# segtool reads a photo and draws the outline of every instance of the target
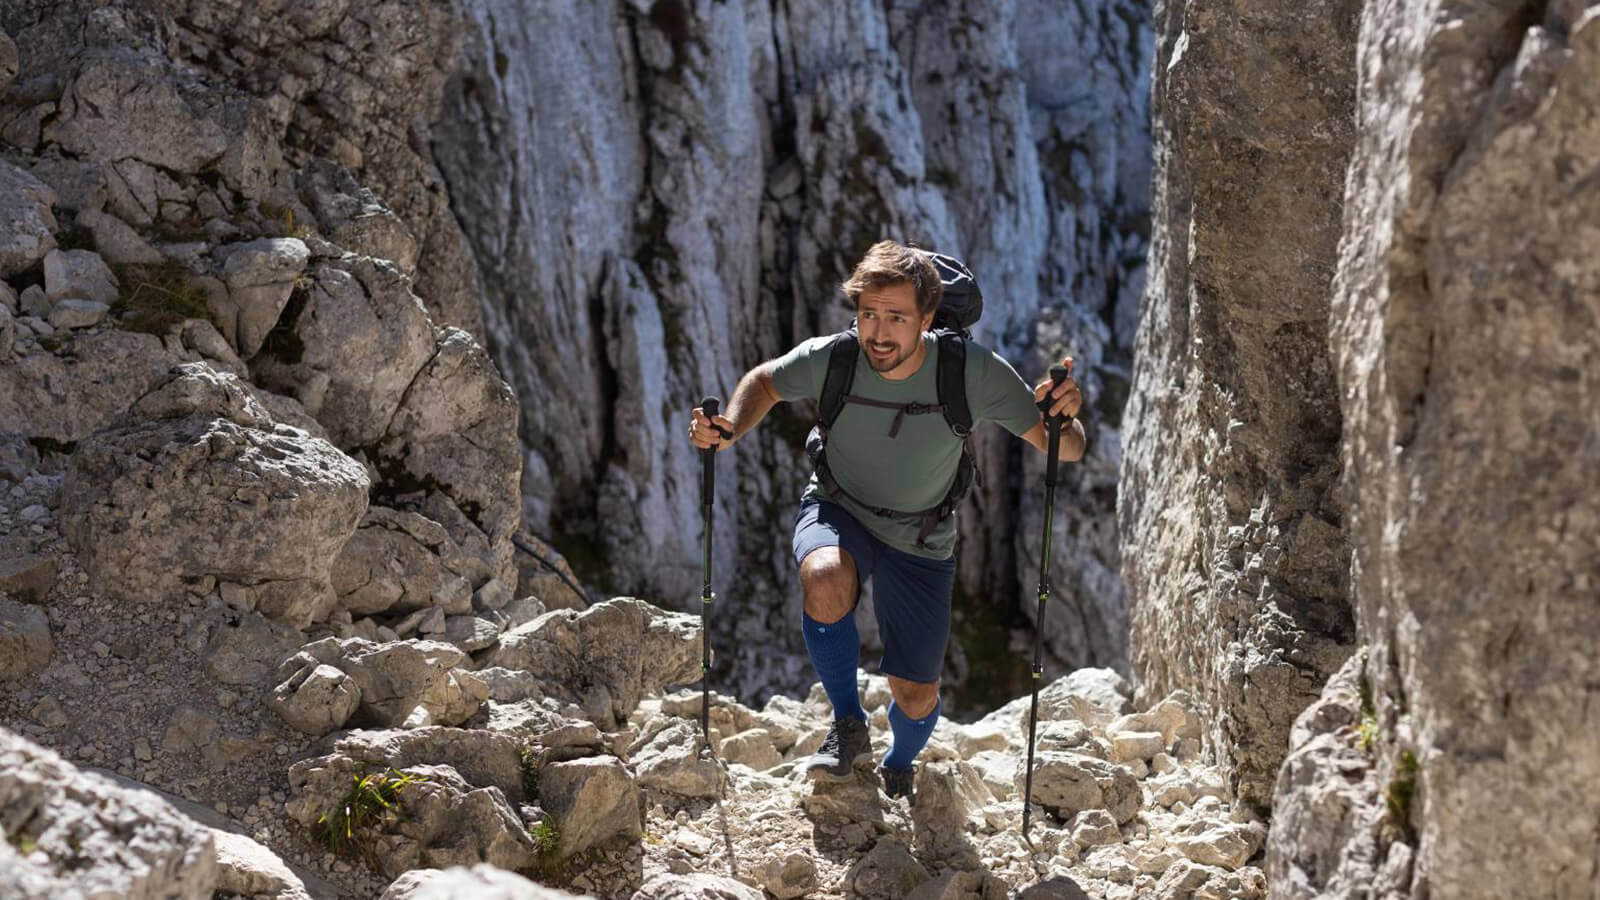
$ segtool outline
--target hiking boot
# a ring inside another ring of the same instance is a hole
[[[817,752],[809,758],[805,766],[806,777],[811,780],[843,781],[853,777],[853,763],[859,758],[870,754],[870,739],[866,722],[853,716],[835,721]]]
[[[891,799],[905,797],[910,801],[914,801],[913,783],[914,779],[914,769],[898,769],[879,766],[879,773],[882,779],[884,792]]]

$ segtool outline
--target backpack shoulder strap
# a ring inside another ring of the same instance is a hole
[[[937,334],[939,353],[937,377],[938,398],[946,420],[955,436],[964,438],[969,434],[973,425],[973,419],[968,403],[965,378],[967,347],[962,335],[956,330],[939,330]]]
[[[819,422],[826,428],[831,428],[845,405],[845,398],[851,387],[859,351],[859,336],[853,327],[836,335],[831,345],[827,369],[819,401]]]

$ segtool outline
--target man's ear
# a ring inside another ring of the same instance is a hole
[[[923,316],[920,325],[920,330],[924,332],[930,331],[937,310],[929,312]]]

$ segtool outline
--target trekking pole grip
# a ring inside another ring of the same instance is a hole
[[[714,489],[714,461],[717,451],[715,447],[702,449],[703,472],[702,485],[702,506],[709,506],[713,503]],[[714,396],[704,398],[701,404],[702,410],[708,418],[718,416],[720,408],[720,399]],[[720,432],[720,428],[713,422],[712,427]]]
[[[1040,405],[1042,413],[1046,416],[1048,437],[1046,484],[1053,487],[1057,482],[1058,457],[1061,432],[1067,417],[1059,414],[1052,415],[1048,412],[1054,401],[1053,392],[1066,378],[1068,374],[1066,367],[1058,365],[1051,368],[1050,373],[1052,380],[1051,388],[1045,399]]]

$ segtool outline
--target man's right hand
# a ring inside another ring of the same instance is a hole
[[[734,426],[732,421],[721,415],[709,417],[705,415],[703,408],[697,407],[692,410],[692,418],[689,430],[689,436],[693,444],[700,449],[724,449],[731,440]],[[722,434],[717,433],[720,427]]]

